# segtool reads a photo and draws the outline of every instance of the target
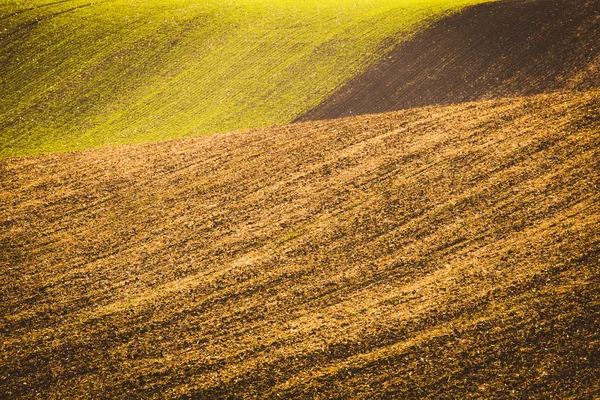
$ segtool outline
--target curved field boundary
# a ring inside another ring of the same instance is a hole
[[[439,21],[407,42],[401,44],[378,64],[369,68],[365,73],[353,79],[320,105],[303,116],[299,120],[329,119],[352,115],[382,112],[436,104],[450,104],[488,98],[536,94],[566,88],[587,88],[600,86],[600,2],[584,0],[512,0],[475,5]]]
[[[434,21],[467,6],[486,0],[277,0],[198,1],[194,0],[77,0],[50,3],[34,0],[25,5],[15,2],[0,6],[0,157],[64,151],[111,145],[151,141],[284,123],[289,122],[313,108],[346,82],[399,43]]]

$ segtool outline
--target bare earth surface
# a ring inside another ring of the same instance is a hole
[[[3,398],[366,398],[597,398],[600,394],[600,91],[592,90],[428,108],[150,144],[0,161],[0,392]]]
[[[600,88],[600,0],[503,0],[469,7],[459,13],[443,19],[388,54],[383,60],[339,89],[335,94],[298,120],[315,120],[406,109],[428,105],[451,104],[482,99],[538,94],[564,89]]]

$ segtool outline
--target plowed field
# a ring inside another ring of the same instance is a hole
[[[0,161],[0,392],[6,398],[409,398],[594,398],[600,396],[600,110],[600,91],[561,93],[420,109],[322,122],[314,122],[156,143]]]

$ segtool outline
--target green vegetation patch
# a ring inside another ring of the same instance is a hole
[[[71,0],[56,2],[35,0],[11,2],[0,6],[0,157],[73,150],[94,147],[158,140],[277,124],[289,122],[318,104],[338,87],[397,44],[436,19],[482,0],[231,0],[226,2],[214,0],[115,0],[111,1]]]

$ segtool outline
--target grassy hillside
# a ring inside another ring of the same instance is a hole
[[[461,7],[484,0],[244,0],[220,1],[173,0],[105,1],[71,0],[55,2],[11,0],[0,7],[0,157],[67,150],[187,136],[288,122],[315,106],[335,89],[399,42],[426,24]]]
[[[600,91],[589,91],[419,109],[401,112],[63,154],[0,160],[0,392],[11,398],[218,398],[597,398],[600,394],[600,191]]]

